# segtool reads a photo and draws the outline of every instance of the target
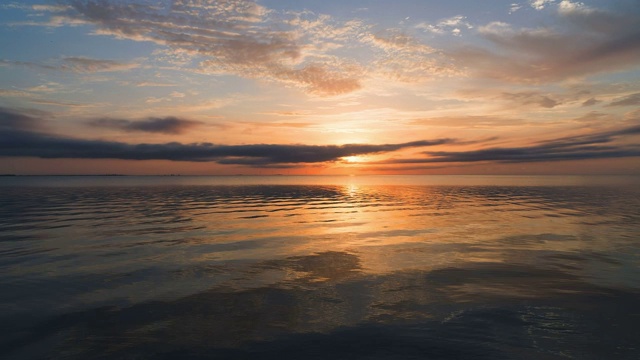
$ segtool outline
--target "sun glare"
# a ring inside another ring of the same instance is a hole
[[[345,162],[350,163],[360,163],[364,160],[362,156],[346,156],[342,158]]]

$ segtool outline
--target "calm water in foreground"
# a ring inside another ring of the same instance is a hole
[[[292,177],[0,177],[0,358],[7,359],[480,359],[639,359],[640,351],[640,177]]]

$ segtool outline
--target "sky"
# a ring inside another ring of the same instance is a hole
[[[190,175],[279,174],[640,174],[640,5],[637,0],[597,0],[580,2],[569,0],[480,1],[472,0],[323,0],[178,0],[173,1],[39,0],[0,3],[0,174],[177,174]]]

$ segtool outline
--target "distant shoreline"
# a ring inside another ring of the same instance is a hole
[[[618,174],[615,173],[611,174],[361,174],[357,175],[339,174],[319,174],[315,175],[303,174],[214,174],[123,174],[0,174],[0,177],[182,177],[236,177],[240,176],[255,177],[281,177],[329,177],[342,176],[346,177],[355,176],[413,176],[452,177],[477,177],[488,176],[531,177],[543,177],[556,176],[560,177],[567,176],[640,176],[640,174]]]

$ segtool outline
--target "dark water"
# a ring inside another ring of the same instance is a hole
[[[0,358],[16,359],[488,359],[640,359],[640,190],[638,178],[524,177],[370,177],[366,178],[262,177],[194,178],[180,177],[0,177]]]

